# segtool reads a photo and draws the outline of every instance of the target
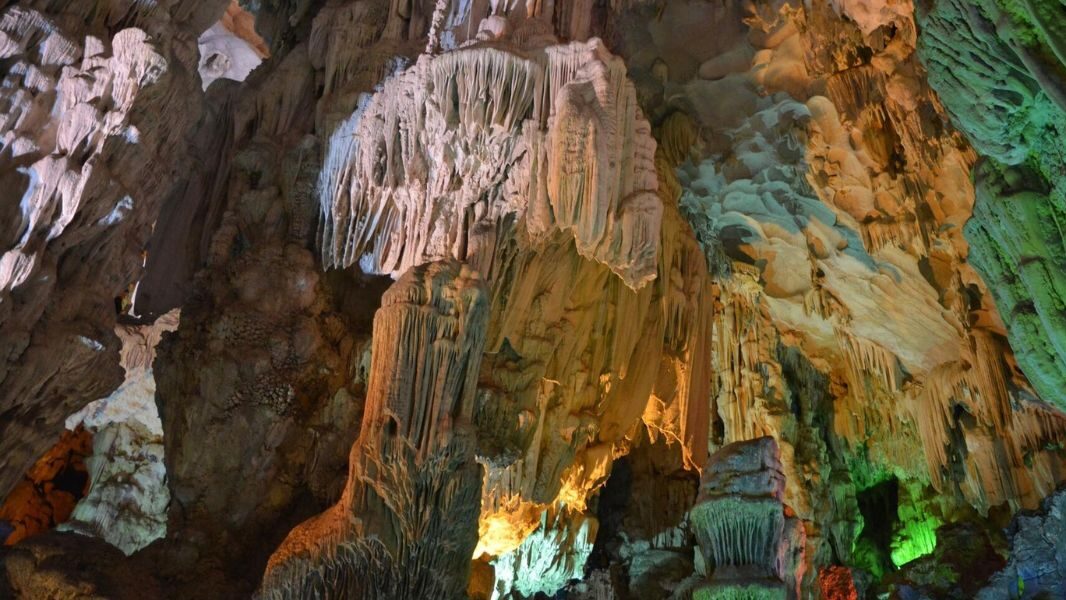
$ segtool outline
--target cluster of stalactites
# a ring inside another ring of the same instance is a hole
[[[5,64],[0,90],[0,148],[8,158],[1,169],[6,183],[0,198],[0,413],[0,496],[6,493],[15,480],[54,440],[66,416],[121,384],[117,338],[110,332],[115,320],[114,301],[135,280],[143,263],[142,249],[165,197],[175,183],[169,174],[181,171],[187,158],[185,137],[200,114],[200,102],[195,93],[195,37],[225,10],[224,0],[176,0],[141,2],[91,0],[64,2],[39,0],[4,4],[0,14],[0,58]]]
[[[621,60],[611,56],[598,40],[545,48],[527,57],[491,47],[471,47],[434,57],[423,56],[416,65],[385,83],[374,96],[366,98],[332,136],[319,184],[323,261],[327,267],[345,267],[358,261],[365,271],[396,276],[411,267],[432,260],[455,258],[474,265],[491,277],[492,235],[499,223],[511,218],[521,224],[533,244],[557,230],[571,231],[580,255],[605,264],[635,290],[656,277],[662,208],[654,166],[655,145]]]

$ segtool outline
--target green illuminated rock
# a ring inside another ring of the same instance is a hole
[[[787,592],[783,585],[774,586],[761,583],[735,583],[737,584],[707,585],[697,589],[693,593],[692,600],[786,600]]]
[[[919,52],[929,71],[929,80],[958,126],[983,158],[974,172],[977,196],[973,217],[964,230],[971,245],[970,260],[989,284],[1008,329],[1018,363],[1044,401],[1066,409],[1066,251],[1061,230],[1066,221],[1066,79],[1066,5],[1060,0],[950,0],[937,3],[923,16]]]
[[[941,519],[931,512],[928,502],[923,501],[920,495],[921,490],[919,485],[902,486],[897,514],[899,520],[893,534],[891,549],[891,560],[898,567],[933,552],[937,544],[937,530],[942,524]]]
[[[580,579],[596,538],[598,523],[594,517],[584,514],[570,514],[562,504],[547,510],[541,517],[540,527],[524,541],[520,547],[499,557],[492,563],[495,570],[496,583],[492,598],[509,598],[517,594],[521,597],[532,597],[537,594],[554,594],[572,580]]]

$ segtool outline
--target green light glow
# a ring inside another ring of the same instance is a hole
[[[728,584],[712,584],[696,589],[692,596],[693,600],[784,600],[788,597],[784,586],[776,586],[759,583],[732,583]]]
[[[920,557],[932,553],[937,543],[936,531],[942,524],[942,520],[926,511],[927,503],[920,500],[921,496],[921,487],[914,484],[900,488],[900,501],[897,511],[899,521],[893,535],[890,555],[893,563],[897,568]]]
[[[908,563],[915,559],[932,553],[937,544],[936,532],[940,524],[938,520],[932,517],[926,517],[920,520],[903,524],[900,530],[893,538],[891,553],[891,558],[894,564],[899,567]]]

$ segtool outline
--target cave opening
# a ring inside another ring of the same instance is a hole
[[[633,479],[633,472],[629,457],[624,456],[614,460],[611,473],[597,497],[596,515],[599,522],[599,528],[592,552],[586,564],[586,570],[604,569],[610,567],[612,550],[609,546],[622,530],[623,521],[631,499]]]
[[[899,482],[894,476],[856,493],[856,499],[863,523],[861,531],[855,541],[853,552],[856,562],[879,578],[885,573],[894,569],[890,554],[894,532],[898,522],[899,496]]]

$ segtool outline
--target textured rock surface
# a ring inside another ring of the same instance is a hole
[[[457,50],[433,59],[426,57],[388,82],[332,135],[319,186],[325,220],[323,239],[325,265],[345,267],[357,261],[366,272],[398,274],[429,260],[452,257],[469,262],[489,274],[500,222],[514,219],[534,246],[557,230],[571,231],[579,254],[606,264],[634,289],[655,277],[662,209],[653,164],[655,146],[621,62],[596,41],[544,47],[529,58],[487,47]]]
[[[967,237],[973,245],[974,261],[993,289],[1020,365],[1043,400],[1065,409],[1064,382],[1066,378],[1065,327],[1061,309],[1064,285],[1061,223],[1066,207],[1066,190],[1061,176],[1066,160],[1061,140],[1066,128],[1066,56],[1063,52],[1063,4],[1056,0],[1021,2],[986,0],[979,2],[938,2],[923,16],[922,57],[930,72],[929,84],[939,93],[952,118],[985,160],[973,172],[978,194],[973,219],[966,226]]]
[[[69,530],[102,538],[129,555],[166,534],[166,513],[170,500],[163,455],[163,431],[155,401],[156,386],[152,366],[161,335],[177,328],[180,316],[176,309],[149,325],[121,325],[115,330],[122,342],[121,364],[126,373],[126,381],[108,397],[90,404],[67,420],[67,428],[83,427],[92,434],[92,455],[86,460],[90,484],[86,497],[79,501],[68,521],[59,530]]]
[[[1018,515],[1012,524],[1010,540],[1011,550],[1006,568],[992,576],[989,586],[979,592],[976,597],[982,600],[990,600],[994,598],[1026,598],[1055,597],[1066,595],[1066,559],[1061,542],[1066,532],[1066,493],[1060,491],[1045,500],[1039,512]]]
[[[710,582],[697,586],[693,598],[745,597],[785,598],[801,592],[794,584],[791,593],[785,584],[785,579],[802,580],[802,572],[797,572],[788,555],[791,543],[799,544],[802,552],[802,538],[791,542],[786,534],[786,507],[782,502],[784,491],[784,478],[778,456],[779,451],[773,438],[766,437],[727,445],[713,455],[704,470],[696,503],[690,511],[691,525],[699,546],[699,563]],[[793,518],[789,532],[795,531],[796,525]]]
[[[366,406],[360,436],[350,455],[348,481],[338,505],[295,528],[270,559],[259,596],[266,598],[340,597],[344,598],[459,597],[465,588],[477,535],[477,517],[481,474],[474,457],[474,433],[471,427],[479,362],[483,352],[488,309],[486,289],[476,273],[457,263],[432,263],[410,270],[386,292],[374,321],[374,343]]]
[[[90,0],[66,9],[66,3],[31,1],[5,4],[0,20],[0,58],[6,61],[3,110],[4,179],[0,235],[0,416],[0,495],[4,495],[61,430],[65,417],[88,402],[106,395],[123,381],[118,359],[119,342],[111,331],[115,322],[114,298],[122,296],[141,270],[144,246],[174,173],[188,160],[184,136],[199,114],[195,37],[223,13],[223,0],[158,2],[147,5]]]
[[[0,596],[23,599],[50,598],[105,598],[119,600],[153,600],[170,597],[163,592],[163,586],[147,571],[127,561],[119,550],[101,540],[70,533],[52,532],[33,538],[13,548],[0,548]]]
[[[240,6],[236,0],[232,0],[222,19],[201,35],[198,41],[198,48],[200,57],[198,70],[205,90],[217,79],[228,79],[236,81],[244,81],[247,77],[269,54],[269,48],[255,30],[254,17]]]
[[[1061,2],[840,0],[725,2],[702,0],[268,0],[198,3],[86,2],[89,18],[50,1],[5,2],[0,45],[12,54],[6,90],[23,119],[5,120],[0,172],[12,182],[3,272],[20,281],[0,296],[0,381],[0,483],[17,480],[53,441],[61,421],[89,400],[156,396],[162,433],[108,424],[95,436],[94,487],[79,519],[89,531],[120,518],[104,535],[130,552],[161,532],[161,496],[121,483],[163,449],[170,498],[164,537],[126,558],[99,554],[131,573],[152,573],[168,597],[322,597],[402,596],[684,598],[711,593],[782,597],[972,594],[984,583],[958,574],[1002,568],[1003,528],[1019,510],[1037,508],[1066,478],[1058,344],[1062,85]],[[149,332],[180,306],[181,324],[122,388],[116,318]],[[82,574],[18,557],[20,567],[0,578],[23,595],[54,585],[107,586],[91,560]],[[121,97],[103,83],[87,97],[92,109],[52,110],[65,95],[25,90],[76,87],[124,65],[140,78]],[[95,176],[52,204],[24,190],[52,179],[31,177],[59,158]],[[92,553],[96,540],[46,536],[9,557]],[[1015,552],[1017,573],[1047,563],[1041,552]],[[1032,530],[1054,530],[1049,516]]]

